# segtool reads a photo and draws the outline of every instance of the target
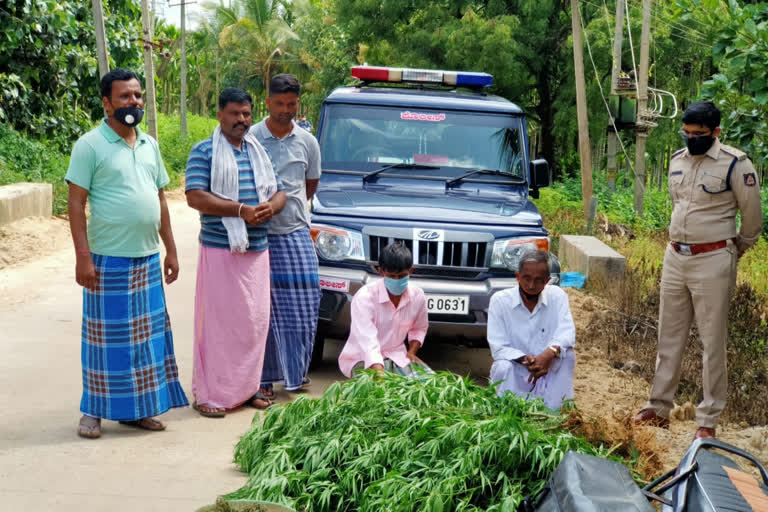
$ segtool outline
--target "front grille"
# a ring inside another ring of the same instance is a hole
[[[426,241],[420,240],[416,242],[416,250],[414,250],[414,240],[393,238],[383,236],[369,235],[369,261],[377,262],[380,254],[384,247],[390,243],[395,242],[403,243],[414,254],[414,265],[441,267],[459,267],[484,269],[486,265],[486,255],[488,243],[484,242],[448,242]],[[437,272],[427,272],[433,274]]]
[[[411,240],[373,236],[369,236],[370,244],[370,255],[368,259],[373,262],[377,262],[381,251],[390,243],[395,242],[399,242],[405,245],[411,252],[413,255],[413,241]]]

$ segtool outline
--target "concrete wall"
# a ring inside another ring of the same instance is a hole
[[[26,217],[52,217],[52,185],[44,183],[18,183],[13,185],[0,186],[0,225],[8,224]]]
[[[558,257],[564,271],[576,271],[585,275],[588,280],[608,283],[616,279],[623,279],[626,267],[625,257],[614,250],[595,237],[589,236],[563,235],[560,240]]]

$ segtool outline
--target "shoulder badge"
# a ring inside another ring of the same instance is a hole
[[[756,176],[754,172],[750,172],[752,173],[747,173],[743,175],[744,181],[745,186],[752,187],[756,185],[757,181]]]
[[[683,154],[686,150],[686,148],[683,148],[675,152],[671,155],[670,159],[672,159]]]
[[[721,144],[721,149],[725,152],[732,156],[737,158],[738,161],[742,161],[747,159],[748,157],[746,153],[736,148],[727,145]]]

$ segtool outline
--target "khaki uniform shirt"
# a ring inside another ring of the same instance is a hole
[[[686,148],[672,155],[669,172],[669,191],[673,206],[669,231],[671,241],[689,244],[708,243],[735,238],[738,249],[742,252],[754,245],[761,233],[762,223],[760,188],[756,171],[744,152],[721,143],[718,138],[704,155],[692,156]],[[737,212],[741,212],[741,227],[737,237],[735,219]],[[731,172],[728,188],[728,171],[735,158],[736,162]]]

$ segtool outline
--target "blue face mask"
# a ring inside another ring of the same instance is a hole
[[[406,276],[400,279],[396,279],[385,277],[385,286],[389,293],[396,296],[399,296],[403,294],[407,288],[408,284],[409,276]]]

